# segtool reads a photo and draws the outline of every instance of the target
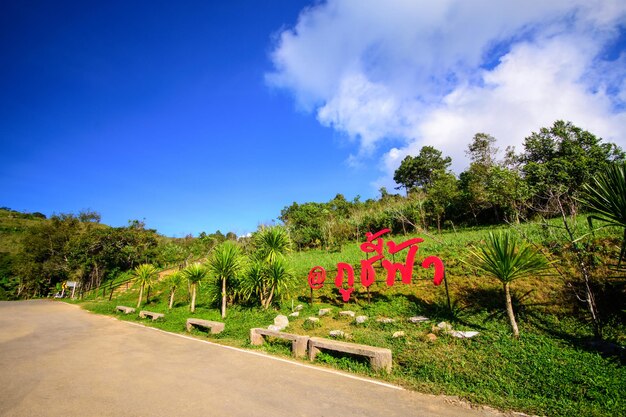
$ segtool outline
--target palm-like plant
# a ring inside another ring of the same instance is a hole
[[[539,273],[549,268],[549,263],[542,255],[536,252],[528,245],[519,242],[515,236],[508,232],[496,234],[490,233],[486,240],[487,244],[470,252],[473,258],[472,264],[491,276],[499,280],[503,285],[505,296],[506,311],[515,337],[519,337],[519,332],[513,309],[510,292],[510,282],[523,277]]]
[[[195,312],[195,305],[197,289],[198,284],[208,276],[208,270],[203,265],[198,263],[193,264],[189,265],[182,271],[182,275],[187,278],[191,286],[192,297],[191,300],[190,310],[192,313]]]
[[[165,277],[165,282],[170,291],[170,296],[168,308],[170,310],[172,309],[176,290],[179,288],[182,280],[182,271],[177,271]]]
[[[148,291],[158,275],[158,271],[153,265],[149,264],[141,264],[136,267],[133,271],[133,276],[134,274],[136,284],[140,285],[140,291],[137,306],[139,309],[143,296],[144,288],[148,286]]]
[[[227,279],[237,277],[243,268],[243,260],[240,249],[234,242],[226,241],[215,248],[208,261],[208,268],[215,277],[222,282],[222,294],[221,314],[222,318],[226,318],[226,303]]]
[[[594,213],[588,218],[591,226],[592,219],[596,219],[607,222],[605,226],[616,226],[623,229],[623,236],[618,265],[618,269],[626,254],[626,162],[610,164],[606,169],[595,176],[590,183],[585,185],[580,200]]]
[[[280,226],[274,226],[272,227],[266,227],[257,232],[254,236],[254,244],[257,249],[257,257],[267,263],[271,263],[280,256],[283,256],[291,250],[291,240],[285,228]]]
[[[288,268],[286,260],[280,256],[270,263],[264,263],[258,260],[251,264],[244,276],[241,285],[245,298],[258,298],[263,308],[266,309],[270,307],[274,298],[282,295],[290,289],[294,283],[294,275]]]

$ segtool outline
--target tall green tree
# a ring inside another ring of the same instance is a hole
[[[149,264],[141,264],[136,267],[133,271],[134,279],[135,283],[140,286],[140,291],[137,306],[138,309],[141,304],[144,290],[147,286],[148,291],[158,277],[158,271],[153,265]]]
[[[182,275],[189,281],[191,288],[191,301],[190,310],[192,313],[195,312],[195,305],[196,301],[197,287],[201,281],[205,279],[208,275],[208,271],[206,267],[199,263],[194,263],[189,265],[182,271]]]
[[[221,314],[222,318],[226,318],[227,284],[227,280],[232,280],[236,279],[243,269],[244,265],[243,258],[240,250],[236,243],[231,241],[225,241],[214,249],[208,261],[208,268],[215,278],[222,281],[222,293]]]
[[[415,156],[407,155],[398,168],[394,173],[394,181],[406,190],[407,194],[412,189],[416,187],[421,187],[427,189],[432,183],[438,171],[447,171],[452,161],[450,157],[443,157],[442,152],[431,146],[423,146],[418,155],[414,157]]]
[[[565,204],[569,211],[575,213],[577,208],[576,199],[582,186],[587,183],[599,172],[615,161],[620,161],[624,159],[624,152],[613,143],[604,143],[593,134],[568,122],[558,120],[549,128],[543,128],[527,137],[524,142],[524,151],[520,157],[523,174],[535,197],[535,204],[545,209],[549,209],[553,204],[552,200],[559,198],[561,204]]]
[[[514,337],[519,337],[519,331],[514,313],[510,291],[510,285],[514,280],[531,275],[542,273],[549,268],[549,264],[543,256],[535,251],[528,245],[521,242],[510,231],[498,234],[490,233],[486,239],[486,244],[480,247],[475,247],[470,252],[472,256],[470,263],[484,272],[502,283],[505,296],[505,306]]]

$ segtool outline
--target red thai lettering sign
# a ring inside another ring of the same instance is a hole
[[[376,278],[375,263],[381,261],[382,266],[387,272],[386,283],[389,287],[394,285],[396,276],[399,272],[403,284],[410,284],[412,280],[415,261],[419,246],[424,240],[420,238],[413,238],[398,244],[392,241],[385,242],[382,236],[390,232],[388,228],[375,233],[366,233],[366,241],[360,245],[360,250],[367,254],[367,259],[360,261],[360,279],[361,285],[367,288],[375,282]],[[337,274],[335,278],[335,284],[342,296],[344,302],[348,302],[355,286],[355,272],[353,266],[341,261],[337,266]],[[434,285],[440,285],[444,278],[445,268],[442,260],[436,256],[428,256],[422,261],[421,266],[426,269],[434,266],[434,274],[433,281]],[[309,272],[308,279],[309,285],[312,290],[322,289],[326,276],[326,270],[320,266],[315,266]],[[389,254],[394,255],[406,250],[406,256],[403,262],[393,262],[385,258],[385,245]]]

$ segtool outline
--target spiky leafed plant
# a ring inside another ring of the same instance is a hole
[[[195,305],[197,289],[198,284],[208,276],[208,271],[204,265],[198,263],[194,263],[187,266],[182,272],[183,276],[188,279],[191,287],[192,298],[191,299],[190,310],[192,313],[195,312]]]
[[[500,281],[503,285],[505,296],[505,304],[507,313],[514,336],[519,338],[519,332],[513,309],[510,292],[510,283],[517,279],[542,272],[549,268],[549,264],[544,256],[534,251],[530,246],[519,241],[516,236],[507,231],[498,234],[490,233],[486,240],[486,245],[479,247],[475,247],[470,252],[472,256],[471,264]]]
[[[282,295],[291,289],[294,284],[294,275],[289,269],[284,258],[280,257],[271,262],[267,263],[257,260],[249,266],[241,282],[242,290],[247,298],[257,298],[263,308],[268,309],[271,305],[274,298]]]
[[[226,309],[227,279],[234,278],[239,275],[243,268],[244,264],[240,249],[237,244],[231,241],[227,241],[215,247],[208,261],[208,268],[215,277],[222,282],[222,293],[221,314],[222,318],[226,318]]]
[[[257,257],[267,263],[271,263],[278,257],[286,255],[291,249],[291,240],[286,229],[281,226],[274,226],[270,227],[265,227],[253,235],[254,245],[257,251]]]
[[[158,275],[158,271],[153,265],[149,264],[141,264],[136,267],[133,271],[134,279],[136,284],[140,285],[140,291],[137,306],[139,309],[143,296],[144,288],[148,286],[148,290]]]
[[[182,279],[182,271],[177,271],[165,277],[165,282],[170,291],[170,296],[169,300],[168,309],[170,310],[172,309],[176,290],[180,287]]]
[[[611,226],[616,226],[623,229],[623,235],[622,242],[618,264],[618,269],[626,255],[626,162],[622,162],[609,165],[592,179],[590,184],[586,184],[583,188],[583,192],[580,198],[581,202],[594,213],[587,218],[592,226],[592,220],[597,219],[608,223],[602,227]]]

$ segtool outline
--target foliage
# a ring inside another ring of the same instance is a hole
[[[540,273],[548,269],[549,265],[545,257],[535,251],[528,245],[521,243],[510,231],[496,234],[490,233],[486,240],[486,244],[478,248],[474,247],[470,252],[472,256],[472,264],[483,271],[488,275],[500,281],[503,285],[506,300],[505,305],[512,329],[515,337],[519,337],[519,332],[512,306],[509,284],[513,281],[526,276]]]
[[[147,286],[148,292],[158,276],[158,271],[153,265],[149,264],[142,264],[135,267],[133,272],[135,283],[140,286],[140,291],[138,300],[137,304],[137,308],[139,308],[141,304],[142,299],[144,290]]]
[[[203,280],[207,278],[209,270],[203,265],[199,263],[194,263],[189,265],[182,271],[182,275],[189,281],[191,287],[191,291],[192,295],[191,300],[190,309],[192,313],[195,312],[195,304],[198,284]]]
[[[423,146],[418,155],[414,157],[410,155],[406,156],[394,174],[394,181],[402,186],[408,191],[416,187],[421,187],[427,189],[432,183],[438,171],[446,171],[452,162],[450,157],[442,157],[442,152],[431,146]]]
[[[222,282],[222,293],[221,314],[222,318],[226,317],[226,313],[227,291],[234,291],[234,288],[228,288],[227,282],[230,278],[232,282],[237,279],[244,266],[242,254],[236,243],[231,241],[225,241],[216,247],[209,258],[208,263],[208,268],[214,277]]]
[[[623,231],[623,235],[620,253],[618,263],[618,269],[626,254],[626,162],[610,165],[596,175],[589,184],[585,184],[583,188],[583,192],[580,199],[593,214],[589,218],[590,224],[593,218],[606,222],[606,226],[615,226],[620,227]]]

